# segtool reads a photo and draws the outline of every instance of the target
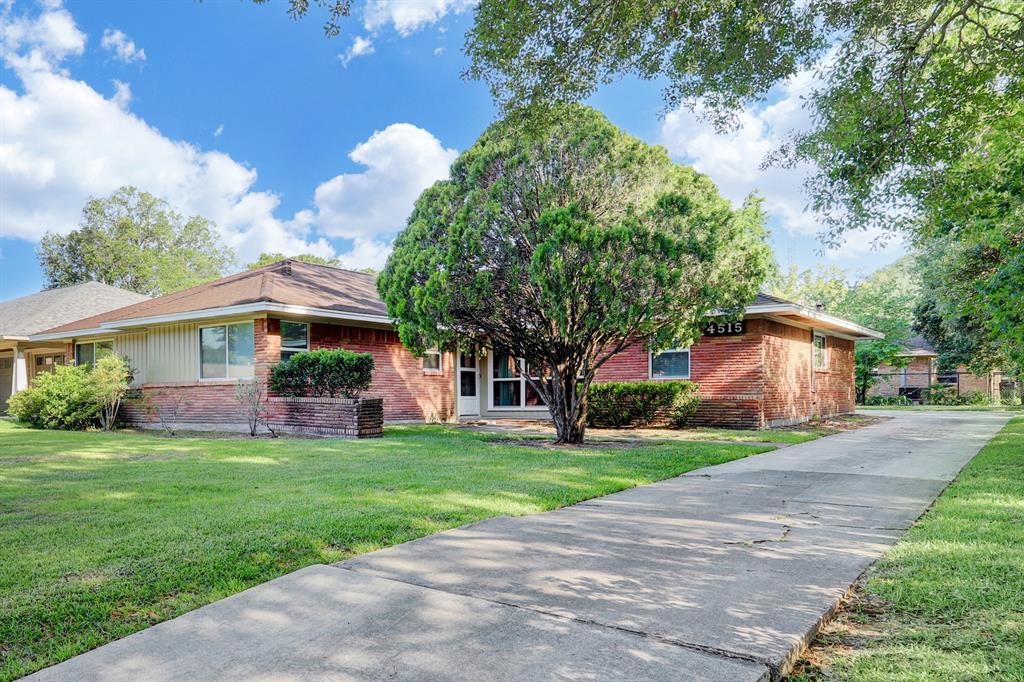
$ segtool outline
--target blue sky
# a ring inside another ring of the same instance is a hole
[[[186,214],[201,213],[216,222],[225,240],[239,252],[239,266],[262,250],[340,255],[349,266],[380,266],[417,193],[443,175],[457,152],[467,148],[496,115],[488,93],[481,83],[461,79],[463,35],[472,22],[471,0],[358,0],[340,38],[324,38],[320,15],[292,22],[280,2],[258,6],[234,0],[151,3],[24,0],[5,7],[0,23],[0,299],[37,291],[44,283],[35,259],[35,243],[48,230],[65,232],[76,227],[84,201],[130,183],[164,197]],[[708,173],[734,202],[756,188],[766,197],[777,260],[806,267],[821,261],[866,273],[899,257],[900,247],[871,250],[870,235],[856,235],[841,249],[820,255],[814,216],[805,213],[799,182],[806,169],[761,171],[758,161],[788,130],[807,123],[798,101],[810,79],[797,79],[743,114],[741,131],[718,137],[699,118],[684,110],[663,115],[658,83],[627,81],[603,88],[590,102],[619,126],[651,143],[664,144],[675,158]]]

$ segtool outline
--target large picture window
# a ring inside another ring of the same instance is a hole
[[[206,327],[200,328],[200,376],[205,379],[216,378],[248,378],[254,376],[254,326],[252,321],[246,322]]]
[[[825,335],[814,333],[813,340],[813,360],[814,368],[823,370],[828,368],[827,344]]]
[[[491,400],[493,407],[501,409],[526,408],[541,408],[545,407],[542,399],[526,379],[518,371],[516,358],[510,354],[498,351],[493,353],[491,361]],[[535,375],[528,366],[526,370],[534,381],[541,381],[539,374]]]
[[[690,350],[686,348],[673,348],[651,355],[650,364],[651,379],[690,379]]]
[[[281,362],[286,361],[298,353],[309,351],[309,327],[308,323],[303,323],[287,321],[282,320],[280,324],[281,342]]]
[[[77,365],[85,365],[92,366],[99,360],[113,353],[113,345],[112,341],[104,341],[100,342],[75,344],[75,357]]]

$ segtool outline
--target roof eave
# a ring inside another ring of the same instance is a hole
[[[777,314],[785,314],[796,315],[812,322],[818,322],[837,327],[843,335],[854,340],[884,339],[884,334],[880,332],[844,319],[803,306],[796,304],[764,304],[760,305],[749,305],[745,310],[745,315],[762,314],[768,315]]]

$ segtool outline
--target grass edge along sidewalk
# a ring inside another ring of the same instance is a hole
[[[898,544],[865,574],[844,610],[825,627],[790,678],[790,682],[816,680],[886,681],[903,680],[1024,680],[1024,416],[1012,419],[975,457]]]
[[[332,562],[490,517],[541,512],[772,449],[756,445],[669,441],[638,444],[548,448],[502,443],[495,436],[440,426],[390,427],[384,438],[364,440],[178,437],[126,432],[51,432],[31,430],[0,419],[0,680],[16,678],[307,565]]]

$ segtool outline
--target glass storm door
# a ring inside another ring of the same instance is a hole
[[[477,365],[477,356],[472,352],[459,351],[458,369],[459,415],[479,415],[479,391]]]

